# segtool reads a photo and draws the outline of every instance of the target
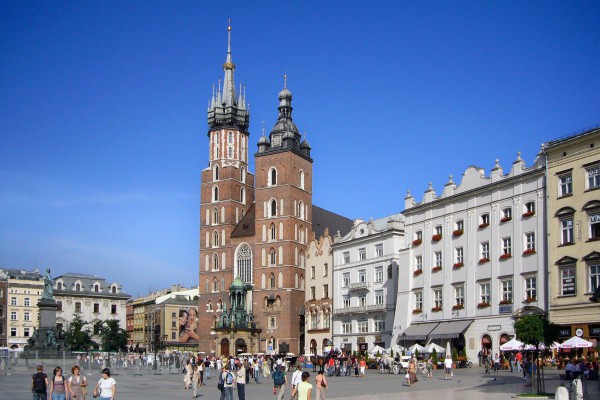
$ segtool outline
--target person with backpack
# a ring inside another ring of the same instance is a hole
[[[56,367],[53,372],[53,376],[50,387],[50,396],[52,400],[66,400],[66,382],[64,377],[62,374],[62,368]]]
[[[273,394],[277,394],[277,400],[282,400],[284,396],[285,388],[287,384],[287,379],[284,370],[285,366],[280,366],[275,368],[275,370],[272,375],[274,383]]]
[[[236,385],[236,380],[234,374],[230,371],[230,367],[227,363],[224,367],[224,371],[221,373],[221,377],[223,388],[221,399],[224,393],[224,400],[233,400],[233,390]]]
[[[36,366],[37,373],[32,376],[32,388],[33,400],[47,400],[48,396],[47,395],[47,388],[49,383],[47,376],[43,371],[43,367],[41,364]]]

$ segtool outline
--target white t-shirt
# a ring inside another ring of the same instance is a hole
[[[100,397],[108,397],[108,398],[112,397],[112,386],[117,384],[114,378],[110,377],[107,379],[100,379],[99,384],[101,390]]]
[[[446,358],[444,362],[445,368],[452,368],[452,364],[453,362],[451,358]]]

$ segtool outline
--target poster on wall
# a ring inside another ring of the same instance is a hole
[[[196,307],[190,307],[188,308],[181,308],[179,311],[179,343],[199,343],[198,328],[198,312]]]

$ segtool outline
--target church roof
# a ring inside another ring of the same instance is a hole
[[[255,203],[253,203],[237,226],[231,234],[231,238],[245,237],[254,236],[255,234]]]

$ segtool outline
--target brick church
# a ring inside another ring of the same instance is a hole
[[[318,239],[328,227],[329,232],[348,231],[353,221],[312,205],[313,161],[309,144],[301,136],[292,118],[292,94],[285,85],[278,97],[277,119],[269,135],[260,137],[254,157],[255,173],[248,170],[250,145],[249,116],[245,94],[236,92],[231,51],[231,27],[228,27],[228,45],[223,82],[213,94],[208,109],[209,166],[201,172],[200,246],[198,335],[200,351],[228,356],[243,353],[301,353],[304,346],[304,310],[307,244],[314,233]]]

